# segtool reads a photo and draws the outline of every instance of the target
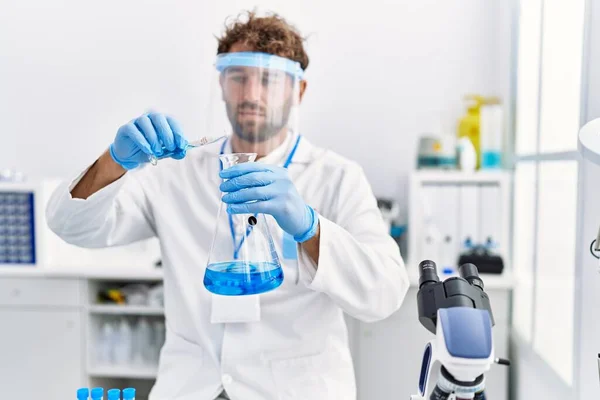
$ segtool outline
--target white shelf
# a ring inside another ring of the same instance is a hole
[[[112,378],[148,379],[155,379],[157,375],[157,367],[139,366],[96,366],[88,368],[88,375],[93,377]]]
[[[154,315],[159,316],[164,315],[164,307],[135,306],[131,305],[125,305],[97,304],[95,305],[91,305],[87,306],[89,313],[93,314],[116,315]]]
[[[433,170],[421,169],[423,170],[418,170],[413,173],[413,179],[418,182],[425,183],[491,183],[504,182],[509,178],[509,174],[507,170],[496,170],[468,172],[457,170]]]

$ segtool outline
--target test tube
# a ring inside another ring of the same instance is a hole
[[[123,400],[135,400],[135,392],[136,392],[134,388],[126,388],[124,389],[123,390]]]
[[[89,394],[89,389],[87,388],[79,388],[77,391],[77,400],[88,400]]]
[[[100,387],[96,387],[91,390],[91,400],[103,400],[104,389]]]
[[[120,400],[120,389],[109,389],[107,393],[108,400]]]

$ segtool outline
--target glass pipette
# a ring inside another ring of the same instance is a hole
[[[221,139],[226,137],[226,134],[218,137],[203,137],[197,140],[188,142],[186,146],[186,150],[203,146],[213,143]],[[152,155],[148,155],[148,159],[152,165],[157,165],[158,160],[166,158],[171,156],[177,152],[177,150],[168,150],[163,146],[163,153],[159,156]]]

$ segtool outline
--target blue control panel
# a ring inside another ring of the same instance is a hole
[[[20,192],[0,191],[0,264],[35,264],[36,260],[35,244],[34,197],[34,192]]]

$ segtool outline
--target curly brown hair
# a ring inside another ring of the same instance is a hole
[[[242,43],[255,51],[268,53],[293,60],[299,62],[303,70],[307,69],[309,62],[309,58],[303,46],[304,39],[300,34],[297,29],[280,16],[274,13],[272,13],[264,17],[258,17],[254,11],[248,11],[244,14],[248,17],[244,22],[241,15],[229,25],[226,21],[225,31],[221,37],[217,38],[218,42],[218,47],[217,54],[227,53],[235,43]]]

